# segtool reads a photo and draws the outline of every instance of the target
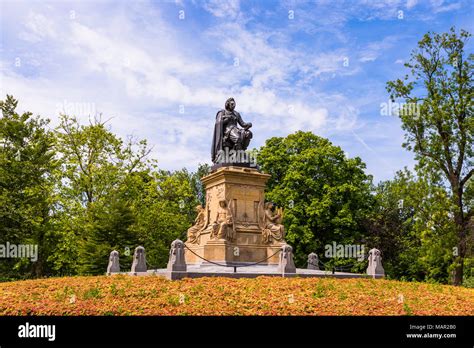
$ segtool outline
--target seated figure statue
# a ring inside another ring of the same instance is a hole
[[[285,232],[284,227],[281,223],[282,217],[282,213],[275,214],[274,215],[272,211],[273,205],[270,201],[265,204],[264,227],[262,234],[262,239],[263,243],[284,242]]]
[[[234,98],[229,98],[225,104],[225,109],[218,112],[216,118],[211,155],[213,163],[218,163],[221,156],[225,149],[232,150],[246,150],[252,137],[252,133],[249,129],[252,127],[252,123],[246,123],[235,109],[236,104]]]
[[[216,216],[215,220],[212,226],[211,239],[226,239],[232,242],[235,237],[235,233],[233,219],[231,211],[226,201],[224,200],[219,200],[219,207]]]
[[[195,207],[198,214],[195,220],[195,224],[187,230],[187,242],[193,244],[199,243],[200,235],[201,231],[205,228],[206,222],[206,218],[205,209],[201,206],[203,205],[199,205]]]

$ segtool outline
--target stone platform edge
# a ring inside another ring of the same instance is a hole
[[[297,269],[295,273],[263,272],[220,272],[218,271],[210,272],[194,270],[186,271],[170,271],[166,269],[159,269],[155,270],[149,270],[146,272],[131,272],[109,273],[106,275],[120,275],[143,276],[157,276],[172,280],[177,280],[185,278],[217,277],[236,278],[255,278],[263,276],[270,277],[276,277],[295,278],[299,277],[304,278],[334,278],[341,279],[362,278],[369,279],[367,278],[381,279],[385,277],[382,275],[373,275],[353,273],[317,271],[308,272],[308,269]]]

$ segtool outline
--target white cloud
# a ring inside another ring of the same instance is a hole
[[[447,12],[461,8],[461,2],[453,2],[448,4],[443,0],[430,0],[431,9],[435,14],[440,13]]]
[[[239,0],[208,0],[203,3],[203,7],[212,14],[217,17],[224,17],[232,19],[238,15],[240,9],[240,5]]]
[[[406,6],[408,10],[409,9],[410,9],[414,7],[419,2],[416,0],[407,0]]]
[[[229,95],[233,95],[244,118],[257,120],[255,127],[293,131],[300,129],[320,129],[326,122],[329,111],[320,105],[310,104],[302,98],[295,99],[279,95],[277,88],[280,84],[289,86],[295,70],[292,66],[295,59],[302,60],[306,57],[284,48],[273,47],[267,42],[268,34],[263,32],[252,34],[239,26],[229,26],[234,35],[226,41],[223,35],[219,39],[219,47],[226,56],[236,53],[242,57],[241,64],[237,69],[185,51],[173,43],[174,38],[167,35],[170,29],[157,20],[156,26],[163,27],[161,35],[146,39],[138,45],[135,38],[136,30],[126,17],[121,19],[120,23],[134,32],[118,36],[114,26],[115,21],[103,20],[99,26],[52,16],[57,21],[46,24],[44,15],[36,13],[27,18],[34,18],[34,24],[28,23],[24,26],[25,40],[36,38],[46,41],[51,49],[48,53],[68,66],[66,79],[53,70],[47,78],[28,77],[7,69],[1,72],[5,83],[0,92],[14,94],[21,102],[22,107],[54,118],[58,112],[58,106],[67,103],[93,104],[97,112],[103,112],[106,117],[113,116],[111,123],[114,130],[123,136],[131,132],[150,139],[162,164],[173,168],[184,166],[194,167],[208,155],[208,146],[192,146],[208,143],[215,113]],[[195,122],[190,126],[191,120],[198,121],[194,108],[206,108],[205,122]],[[147,112],[146,116],[139,111],[157,108],[171,111],[167,113]],[[242,78],[251,78],[250,85],[241,85]],[[185,106],[186,114],[178,114],[179,105]],[[179,153],[180,163],[172,159]],[[158,47],[151,44],[157,41],[161,43]],[[77,115],[85,120],[89,115]],[[54,32],[55,27],[63,28]],[[90,82],[86,76],[93,77]]]
[[[435,7],[433,10],[434,10],[434,13],[440,13],[447,12],[460,9],[461,7],[461,3],[454,3],[444,6]]]
[[[363,62],[374,61],[380,56],[387,52],[391,48],[392,48],[399,39],[399,37],[393,36],[386,36],[382,41],[378,41],[370,43],[364,48],[360,51],[359,56],[360,54],[359,61]]]
[[[17,10],[8,9],[8,53],[0,64],[2,81],[0,92],[12,94],[20,100],[20,108],[56,119],[57,105],[65,102],[93,103],[96,110],[103,113],[105,118],[114,117],[110,122],[112,128],[122,136],[129,134],[148,139],[161,166],[166,169],[196,168],[197,163],[209,161],[210,140],[215,114],[229,96],[236,97],[238,110],[246,121],[253,122],[254,138],[250,146],[259,147],[267,137],[285,135],[300,129],[331,137],[348,136],[344,146],[356,154],[352,147],[362,143],[351,134],[355,132],[366,145],[374,148],[375,131],[367,123],[360,111],[375,100],[372,95],[361,95],[375,82],[366,78],[363,85],[344,84],[358,74],[367,72],[364,63],[378,59],[392,50],[399,37],[390,36],[371,42],[354,40],[344,23],[358,15],[362,21],[379,18],[393,19],[394,10],[422,5],[412,1],[379,1],[356,5],[352,3],[318,2],[310,12],[300,3],[283,4],[274,10],[242,12],[239,2],[208,1],[200,4],[215,17],[201,28],[191,20],[192,6],[187,7],[186,21],[176,22],[176,13],[163,12],[161,4],[144,2],[111,5],[106,2],[78,2],[73,5],[53,2],[49,8],[39,2],[23,3]],[[295,11],[295,21],[289,21],[287,17],[290,4]],[[22,58],[22,67],[18,69],[12,64],[16,55]],[[278,27],[266,25],[262,18],[278,21]],[[72,7],[77,17],[72,21],[68,14]],[[303,44],[299,41],[300,35],[309,41]],[[389,146],[391,139],[384,139],[385,148]],[[183,7],[188,4],[177,1],[176,5]],[[184,113],[179,112],[180,105],[184,107]],[[389,126],[381,130],[389,133]]]
[[[49,19],[47,19],[44,15],[30,11],[29,12],[27,18],[24,22],[25,30],[19,33],[19,37],[23,40],[34,43],[39,42],[47,38],[55,38],[56,35],[53,22]]]
[[[375,52],[364,52],[359,59],[359,61],[364,63],[366,62],[375,61],[378,56]]]

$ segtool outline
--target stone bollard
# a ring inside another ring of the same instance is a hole
[[[131,273],[147,272],[145,248],[141,246],[137,246],[134,252],[132,266],[131,268]]]
[[[369,263],[368,266],[367,270],[367,274],[376,277],[384,277],[384,270],[382,266],[381,259],[382,259],[380,250],[374,248],[369,251],[368,258]]]
[[[177,239],[172,242],[170,251],[169,256],[169,261],[167,265],[167,270],[173,272],[186,272],[187,268],[185,260],[185,255],[184,244],[181,240]]]
[[[296,269],[293,258],[292,252],[292,248],[290,245],[286,244],[281,247],[280,259],[279,260],[278,271],[282,273],[296,273]]]
[[[107,269],[107,274],[118,273],[120,273],[119,255],[118,251],[115,250],[110,253],[108,266]]]
[[[318,257],[316,253],[310,253],[308,256],[307,269],[318,270],[320,270],[319,265],[319,261]]]

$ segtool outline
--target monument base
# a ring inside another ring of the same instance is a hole
[[[266,226],[264,205],[265,201],[264,191],[266,183],[270,176],[260,172],[257,169],[237,166],[225,166],[217,169],[201,179],[206,188],[206,206],[205,210],[206,222],[196,237],[185,243],[185,260],[188,265],[203,265],[216,264],[229,266],[257,264],[268,265],[277,265],[279,261],[279,252],[285,243],[282,233],[279,239],[264,239],[263,232]],[[223,220],[218,220],[218,216],[224,213],[227,217]],[[223,204],[226,208],[219,207]],[[231,221],[226,223],[221,221]]]
[[[192,265],[201,265],[201,266],[218,264],[220,265],[233,266],[248,265],[257,263],[263,265],[277,265],[279,261],[279,253],[283,244],[268,245],[254,244],[243,244],[233,243],[223,240],[210,240],[204,245],[200,245],[186,244],[185,257],[187,264]]]
[[[258,167],[254,164],[250,162],[235,162],[233,163],[217,163],[212,165],[211,168],[211,172],[215,172],[217,170],[221,168],[228,167],[236,167],[245,168],[258,169]]]
[[[213,265],[207,266],[188,266],[187,272],[171,272],[165,269],[148,270],[148,275],[153,276],[160,276],[168,279],[175,280],[186,278],[215,277],[240,278],[254,278],[262,276],[271,277],[279,277],[292,278],[296,277],[305,278],[337,278],[341,279],[354,278],[366,278],[383,279],[383,276],[372,276],[365,274],[359,274],[343,272],[338,272],[332,273],[331,271],[313,270],[297,268],[295,273],[285,273],[278,270],[278,266],[256,266],[242,267],[234,269],[233,267],[222,267]]]

